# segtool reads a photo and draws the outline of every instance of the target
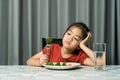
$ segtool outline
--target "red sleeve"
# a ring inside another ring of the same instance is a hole
[[[42,50],[43,54],[46,54],[46,48],[45,46]]]
[[[80,58],[79,62],[83,65],[85,59],[89,57],[88,56],[85,52],[81,51],[80,54]]]

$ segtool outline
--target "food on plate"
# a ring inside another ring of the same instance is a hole
[[[47,62],[46,65],[55,66],[67,66],[66,62],[54,62],[56,63],[52,62]]]
[[[66,66],[66,62],[64,62],[63,61],[62,66]]]
[[[71,66],[73,65],[69,63],[68,65],[67,63],[67,66]]]
[[[47,62],[46,65],[50,65],[53,66],[55,65],[51,62]]]
[[[71,62],[48,62],[42,65],[45,66],[43,67],[50,69],[60,69],[58,70],[65,69],[72,69],[77,68],[80,64],[79,63]]]
[[[57,66],[61,66],[60,62],[58,62],[53,65]]]

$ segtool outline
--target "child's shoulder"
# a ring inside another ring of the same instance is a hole
[[[55,49],[58,48],[61,48],[61,45],[56,43],[52,43],[54,44],[50,44],[50,48],[54,49],[53,48]]]
[[[49,45],[52,47],[61,47],[61,45],[56,43],[54,43]]]

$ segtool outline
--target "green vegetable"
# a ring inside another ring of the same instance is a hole
[[[61,66],[66,66],[66,62],[63,62]]]
[[[55,62],[55,66],[61,66],[60,62],[57,62],[56,64]]]
[[[51,62],[47,62],[46,65],[50,65],[53,66],[55,65]]]
[[[61,63],[59,62],[54,62],[56,63],[52,62],[47,62],[46,65],[55,66],[67,66],[66,62]]]
[[[47,37],[46,36],[45,41],[48,43],[52,42],[52,38],[51,37]]]

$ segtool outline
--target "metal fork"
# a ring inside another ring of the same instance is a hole
[[[46,46],[46,53],[48,56],[48,51],[50,47],[50,44],[47,43]]]

